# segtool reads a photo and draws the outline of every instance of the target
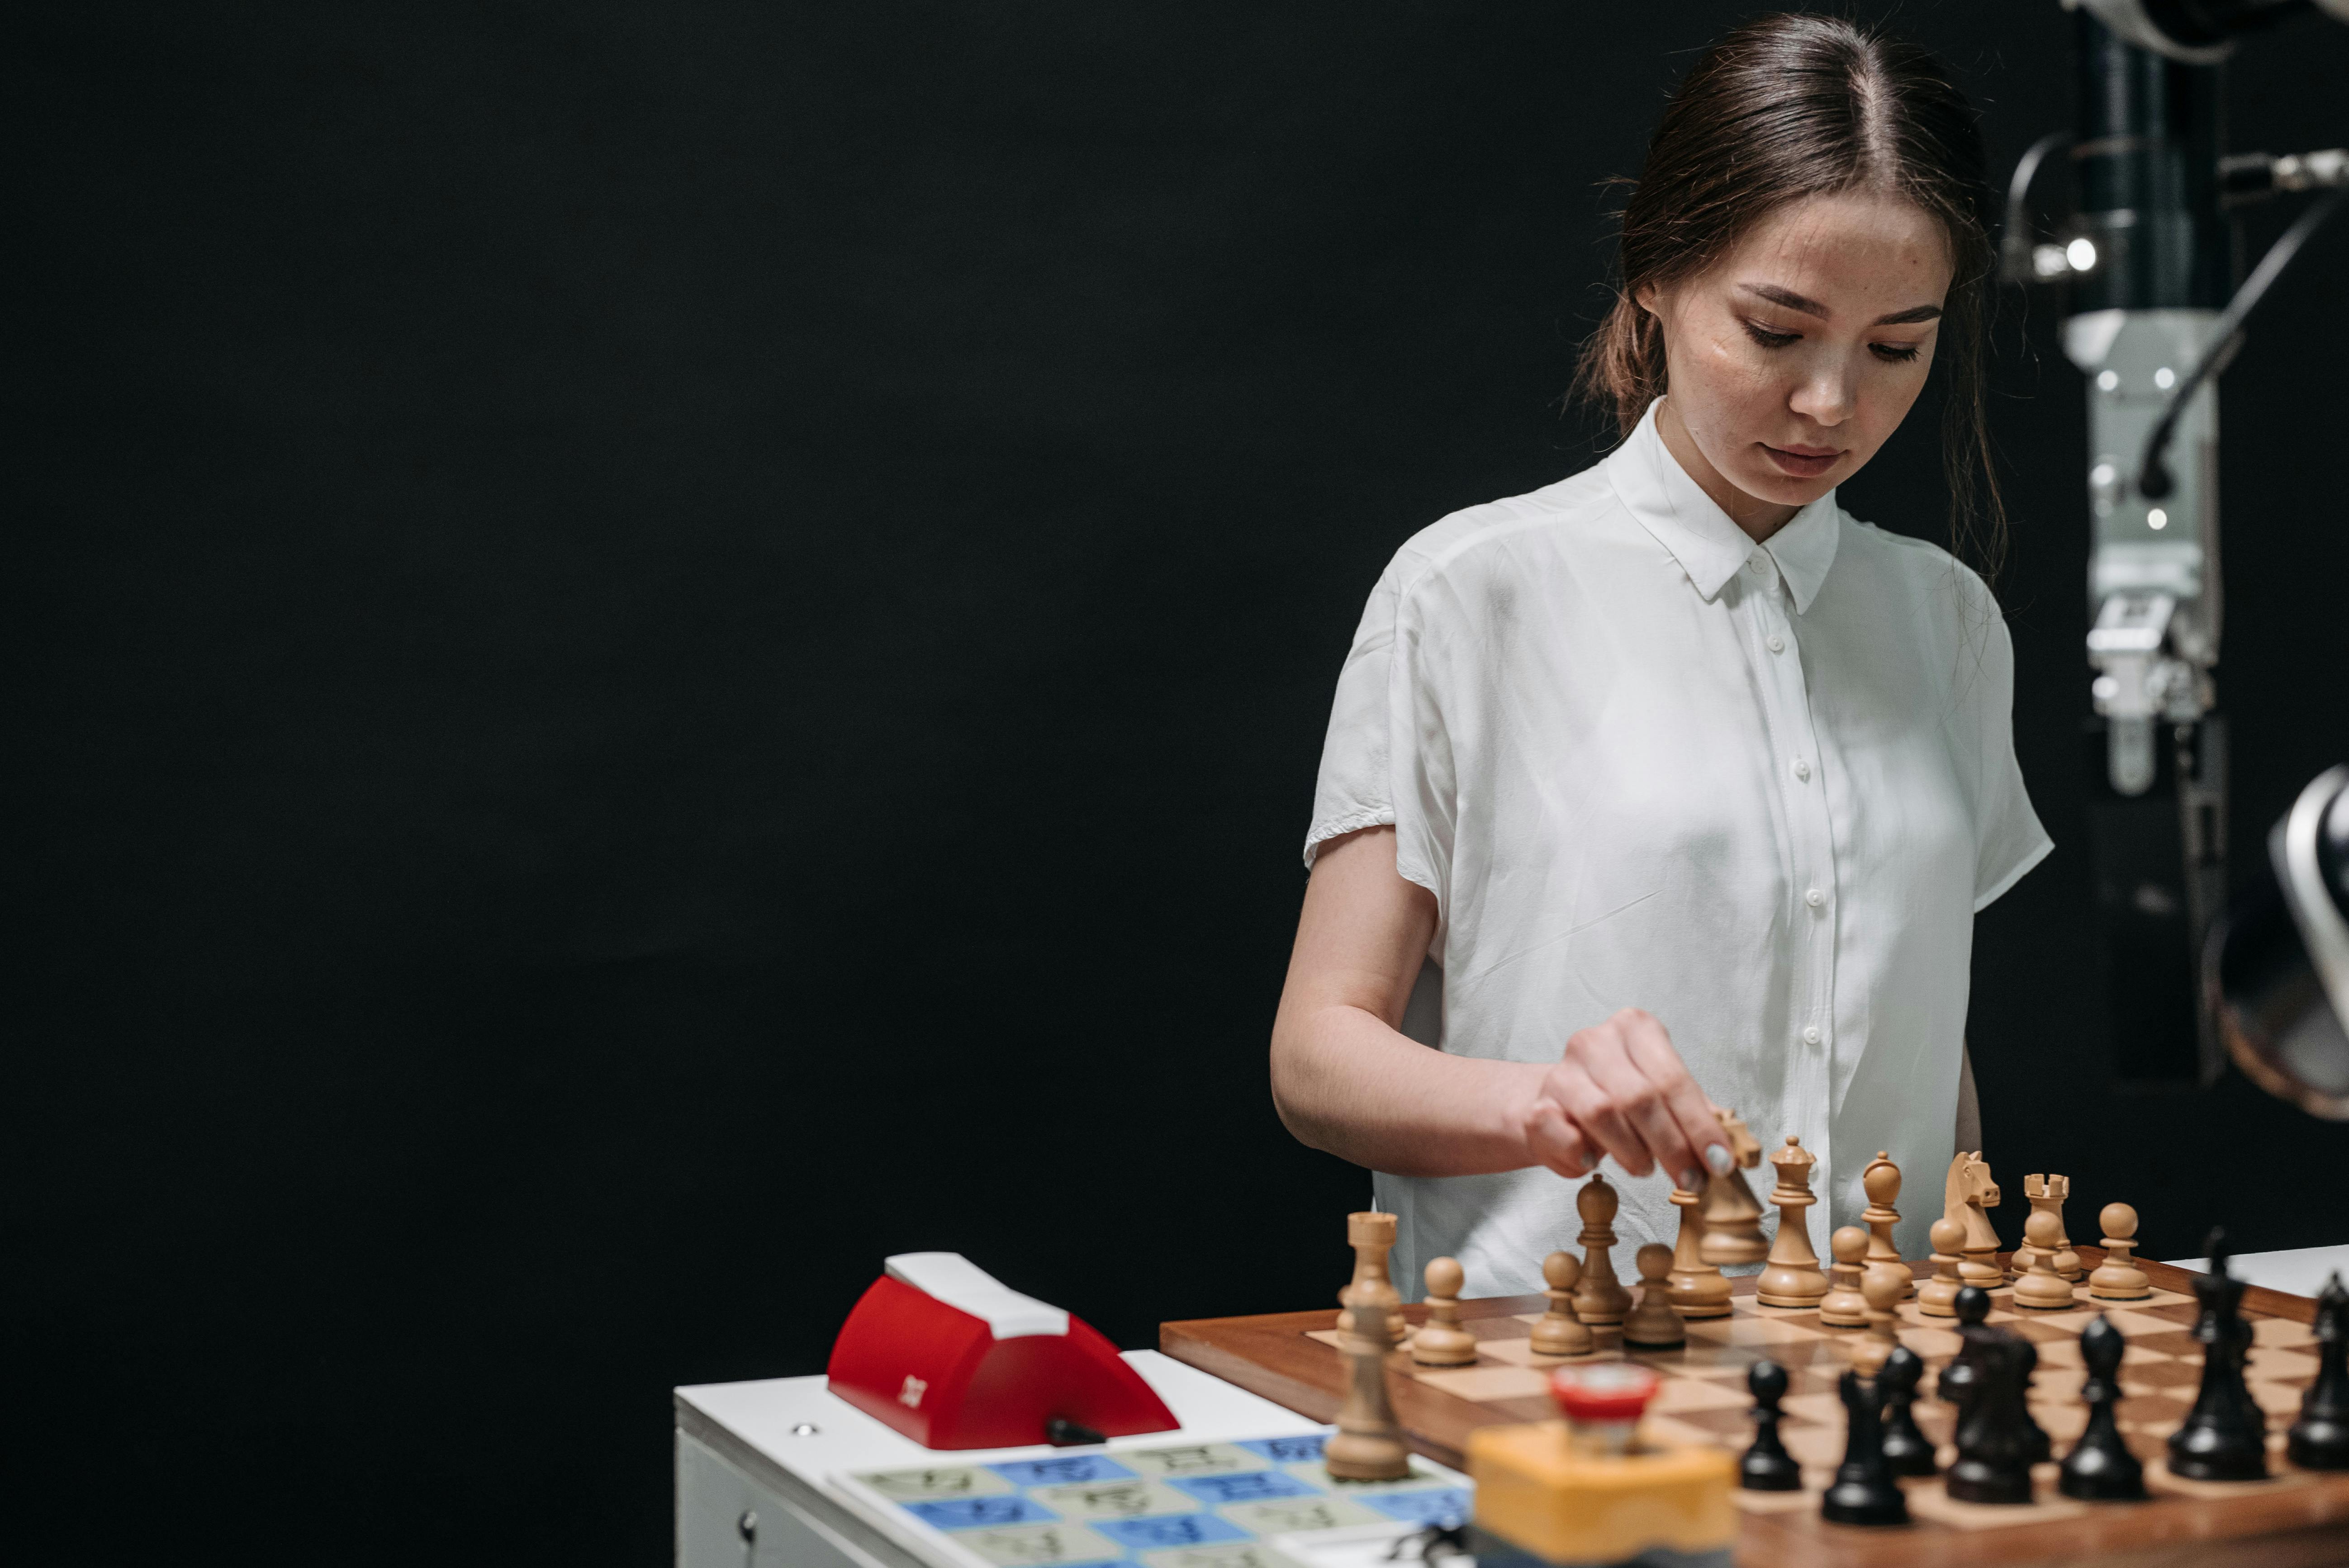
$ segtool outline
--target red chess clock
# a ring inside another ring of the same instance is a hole
[[[1066,1312],[1011,1291],[955,1253],[924,1253],[889,1257],[885,1274],[858,1300],[835,1342],[827,1370],[830,1390],[926,1448],[947,1449],[1022,1446],[1169,1430],[1178,1426],[1171,1412],[1105,1337]]]

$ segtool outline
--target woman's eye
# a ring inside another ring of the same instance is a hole
[[[1780,348],[1798,340],[1800,334],[1775,332],[1750,320],[1743,324],[1749,336],[1758,345],[1766,348]]]
[[[1898,345],[1878,344],[1871,346],[1872,350],[1882,360],[1893,363],[1904,363],[1914,361],[1919,356],[1921,347],[1916,345]]]

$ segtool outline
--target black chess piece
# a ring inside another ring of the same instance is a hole
[[[2035,1346],[2013,1335],[1984,1326],[1992,1305],[1989,1295],[1978,1287],[1965,1286],[1959,1291],[1952,1304],[1961,1336],[1967,1336],[1967,1346],[1943,1372],[1937,1388],[1940,1398],[1955,1406],[1961,1404],[1960,1393],[1973,1374],[1972,1340],[1966,1332],[1974,1328],[2020,1348],[2013,1353],[2022,1362],[2018,1374],[2023,1390],[2014,1410],[2020,1424],[2027,1465],[2052,1460],[2052,1442],[2047,1433],[2029,1412],[2028,1391],[2037,1359]]]
[[[2141,1464],[2128,1449],[2116,1424],[2116,1408],[2121,1394],[2116,1374],[2126,1347],[2122,1333],[2101,1313],[2084,1330],[2079,1343],[2087,1375],[2080,1395],[2089,1410],[2086,1429],[2062,1462],[2058,1486],[2064,1495],[2085,1501],[2134,1501],[2146,1497]]]
[[[1905,1346],[1897,1346],[1889,1355],[1876,1379],[1884,1397],[1882,1447],[1888,1465],[1896,1476],[1927,1476],[1936,1472],[1934,1446],[1916,1426],[1911,1408],[1924,1371],[1924,1361]]]
[[[2026,1341],[1986,1324],[1988,1296],[1975,1290],[1977,1300],[1969,1304],[1962,1290],[1957,1303],[1964,1347],[1942,1375],[1938,1386],[1940,1397],[1958,1408],[1957,1459],[1947,1473],[1945,1488],[1951,1498],[1978,1503],[2019,1504],[2032,1501],[2031,1466],[2035,1437],[2044,1439],[2025,1408],[2029,1373],[2036,1359]]]
[[[1952,1305],[1962,1343],[1958,1354],[1943,1368],[1937,1384],[1937,1396],[1943,1401],[1961,1409],[1966,1403],[1967,1390],[1976,1383],[1978,1371],[1973,1356],[1974,1343],[1966,1331],[1982,1326],[1992,1306],[1988,1294],[1978,1287],[1965,1286],[1957,1291]]]
[[[1767,1491],[1797,1491],[1801,1486],[1799,1463],[1785,1450],[1780,1433],[1781,1402],[1790,1386],[1785,1369],[1773,1362],[1761,1359],[1749,1367],[1746,1384],[1755,1401],[1753,1415],[1756,1429],[1754,1441],[1740,1460],[1740,1485],[1743,1489]]]
[[[2287,1454],[2292,1463],[2305,1469],[2325,1470],[2349,1470],[2349,1296],[2337,1273],[2331,1275],[2319,1296],[2313,1328],[2320,1346],[2319,1372],[2304,1396],[2300,1414],[2289,1430]]]
[[[1846,1458],[1822,1500],[1822,1516],[1830,1522],[1861,1525],[1899,1525],[1909,1522],[1906,1501],[1883,1451],[1881,1416],[1883,1395],[1876,1381],[1849,1369],[1843,1374],[1838,1389],[1847,1412],[1847,1436]]]
[[[2264,1479],[2269,1474],[2265,1448],[2265,1417],[2251,1398],[2245,1379],[2245,1366],[2253,1331],[2239,1311],[2245,1284],[2228,1274],[2228,1253],[2223,1231],[2213,1229],[2207,1243],[2209,1273],[2196,1276],[2193,1285],[2202,1308],[2193,1334],[2203,1348],[2203,1372],[2196,1403],[2184,1423],[2168,1439],[2168,1467],[2173,1473],[2190,1480],[2235,1481]]]
[[[1977,1287],[1968,1286],[1960,1289],[1953,1300],[1953,1310],[1958,1321],[1961,1345],[1955,1356],[1943,1367],[1935,1387],[1938,1398],[1956,1411],[1961,1426],[1981,1393],[1982,1369],[1977,1354],[1976,1331],[1981,1328],[1991,1306],[1987,1294]]]

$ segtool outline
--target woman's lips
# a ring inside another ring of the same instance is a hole
[[[1801,452],[1772,447],[1764,443],[1757,443],[1778,468],[1792,477],[1810,478],[1818,477],[1832,469],[1843,454],[1839,451],[1829,451],[1817,455],[1807,455]]]

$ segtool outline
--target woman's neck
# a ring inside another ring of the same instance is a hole
[[[1701,451],[1667,396],[1658,411],[1656,428],[1668,451],[1697,486],[1757,544],[1765,542],[1800,511],[1799,507],[1760,500],[1738,489],[1719,473]]]

